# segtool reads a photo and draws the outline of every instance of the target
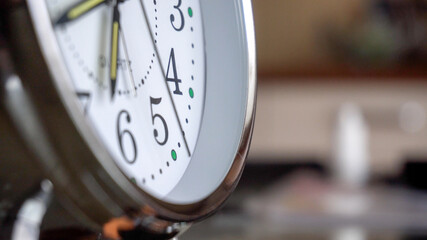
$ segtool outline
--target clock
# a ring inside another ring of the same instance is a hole
[[[31,175],[25,165],[36,168],[37,177],[30,180],[45,179],[52,184],[55,196],[68,213],[84,227],[107,235],[112,233],[105,228],[116,219],[124,219],[132,226],[129,230],[141,229],[146,232],[170,237],[182,231],[183,226],[211,215],[219,208],[234,189],[242,172],[252,133],[256,92],[255,47],[251,2],[247,0],[42,0],[11,1],[2,8],[4,45],[2,49],[8,57],[2,59],[3,64],[2,109],[8,131],[2,138],[6,142],[15,137],[17,143],[1,149],[7,158],[0,166],[24,177]],[[25,192],[20,183],[11,181],[11,176],[5,178],[17,193]],[[18,149],[29,153],[27,157],[18,157]]]

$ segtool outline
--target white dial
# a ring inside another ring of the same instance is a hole
[[[185,172],[197,143],[204,105],[205,93],[205,54],[200,3],[196,0],[84,0],[46,0],[57,39],[74,85],[76,94],[82,104],[82,112],[90,122],[118,165],[128,177],[144,190],[159,198],[166,196],[177,184]]]

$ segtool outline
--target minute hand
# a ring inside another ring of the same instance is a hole
[[[176,119],[178,123],[182,137],[183,137],[184,143],[189,157],[191,157],[191,153],[184,133],[182,125],[180,121],[176,106],[171,93],[169,85],[167,82],[164,68],[160,57],[159,52],[154,40],[151,27],[148,20],[147,14],[143,0],[140,0],[140,4],[144,15],[145,21],[146,24],[149,31],[150,36],[155,52],[158,61],[160,66],[164,82],[167,88],[168,93],[171,100]]]

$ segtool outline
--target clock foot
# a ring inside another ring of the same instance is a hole
[[[51,182],[47,180],[41,181],[40,187],[20,203],[15,206],[7,218],[8,219],[5,223],[0,234],[4,239],[19,240],[25,239],[28,240],[38,240],[39,238],[41,224],[51,200],[53,187]]]

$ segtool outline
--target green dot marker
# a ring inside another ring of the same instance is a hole
[[[172,150],[171,153],[172,158],[175,162],[177,159],[177,154],[175,150]]]
[[[131,178],[131,182],[134,182],[132,183],[137,184],[136,179],[135,178]]]
[[[194,98],[194,92],[192,88],[189,89],[189,94],[191,98]]]
[[[193,11],[191,7],[188,8],[188,13],[191,18],[193,15]]]

